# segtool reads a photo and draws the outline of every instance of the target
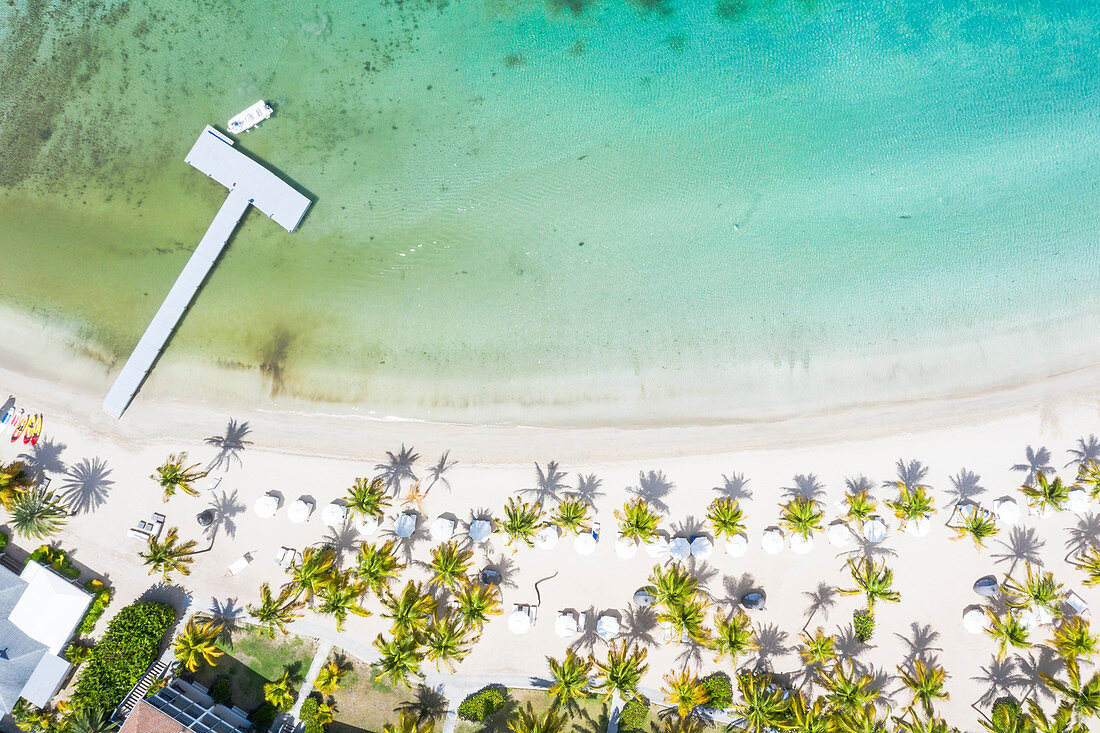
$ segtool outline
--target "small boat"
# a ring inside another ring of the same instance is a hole
[[[23,432],[23,441],[24,445],[29,444],[36,445],[41,434],[43,418],[42,414],[33,414]]]
[[[273,109],[265,101],[260,100],[229,120],[227,125],[227,129],[229,133],[238,134],[247,131],[273,115]]]
[[[16,413],[16,409],[14,405],[10,406],[0,419],[0,425],[8,424],[14,417]]]
[[[28,423],[30,416],[25,414],[20,418],[19,418],[11,437],[11,442],[15,443],[21,436]]]

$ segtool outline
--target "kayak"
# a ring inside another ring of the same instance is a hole
[[[44,418],[42,414],[38,414],[38,419],[36,429],[34,434],[30,442],[32,446],[38,445],[37,443],[42,434],[44,425]]]
[[[12,421],[16,413],[16,409],[14,405],[11,405],[4,414],[2,418],[0,418],[0,425],[7,424]]]
[[[26,427],[30,417],[29,415],[24,415],[19,419],[11,437],[11,442],[14,443],[18,440]]]
[[[23,432],[23,444],[36,444],[41,433],[42,423],[43,419],[41,414],[35,414],[31,416],[29,421]]]

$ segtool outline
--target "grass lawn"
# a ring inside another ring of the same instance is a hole
[[[217,677],[229,677],[232,687],[231,703],[248,712],[255,710],[263,701],[263,684],[280,679],[285,669],[291,669],[291,678],[301,679],[308,669],[316,649],[315,641],[293,636],[280,636],[273,640],[269,639],[253,627],[244,624],[239,628],[231,631],[230,637],[219,640],[218,645],[226,654],[218,658],[216,666],[206,666],[188,677],[210,689]]]
[[[517,709],[531,703],[536,714],[541,714],[550,708],[551,697],[543,690],[531,690],[509,689],[505,706],[498,712],[479,723],[459,719],[454,733],[510,733],[507,723]],[[597,697],[590,697],[579,702],[579,710],[572,715],[563,733],[604,733],[607,728],[608,719],[607,706]]]
[[[425,688],[408,689],[401,687],[394,688],[381,681],[375,681],[369,666],[353,658],[337,655],[338,662],[351,666],[351,671],[344,677],[339,690],[333,695],[337,709],[334,722],[327,726],[328,733],[357,733],[361,731],[380,733],[384,724],[397,721],[397,710],[412,705],[436,715],[437,727],[441,727],[447,701],[440,699],[432,710],[430,698],[439,698],[432,690]]]

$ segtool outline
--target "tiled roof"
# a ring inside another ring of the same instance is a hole
[[[189,729],[184,725],[150,704],[145,700],[141,700],[126,719],[118,733],[186,733]]]

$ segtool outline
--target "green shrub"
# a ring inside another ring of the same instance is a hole
[[[27,562],[34,561],[52,569],[68,579],[74,580],[80,577],[80,571],[71,563],[65,550],[47,545],[43,545],[33,552]]]
[[[249,719],[255,729],[262,731],[268,730],[274,721],[277,715],[277,711],[273,705],[266,701],[249,715]]]
[[[303,703],[299,714],[299,718],[303,724],[303,733],[324,733],[325,726],[317,722],[317,718],[320,701],[315,695],[310,695]]]
[[[80,672],[70,703],[73,708],[114,709],[156,658],[165,635],[176,619],[174,610],[166,604],[150,602],[137,602],[122,608],[111,621],[102,639],[93,648]]]
[[[705,706],[715,709],[722,710],[729,708],[732,703],[733,695],[731,681],[726,674],[719,672],[710,675],[701,680],[701,684],[708,691],[709,699]]]
[[[75,642],[65,648],[63,654],[66,660],[70,662],[73,666],[77,666],[84,662],[91,653],[92,647]]]
[[[853,617],[853,629],[855,638],[859,641],[863,643],[869,642],[873,635],[875,627],[874,613],[867,609],[854,612]]]
[[[644,697],[639,696],[628,701],[623,707],[620,715],[619,728],[622,731],[639,731],[643,729],[648,721],[649,711],[648,700]]]
[[[9,537],[7,533],[0,531],[0,551],[3,551],[6,547],[9,541]]]
[[[994,724],[1000,724],[1002,730],[1010,729],[1014,723],[1022,717],[1022,712],[1021,707],[1018,701],[1011,697],[1002,697],[995,701],[992,707],[991,718]]]
[[[91,634],[98,619],[102,616],[110,601],[113,593],[112,589],[105,587],[101,581],[93,579],[84,584],[84,589],[93,595],[93,599],[76,631],[80,634],[85,635]]]
[[[210,696],[215,703],[224,705],[229,702],[232,693],[230,680],[226,677],[219,677],[213,684],[210,691]]]
[[[468,696],[460,703],[457,713],[459,717],[466,721],[481,722],[487,717],[500,710],[504,705],[506,701],[505,691],[498,687],[487,687]]]

